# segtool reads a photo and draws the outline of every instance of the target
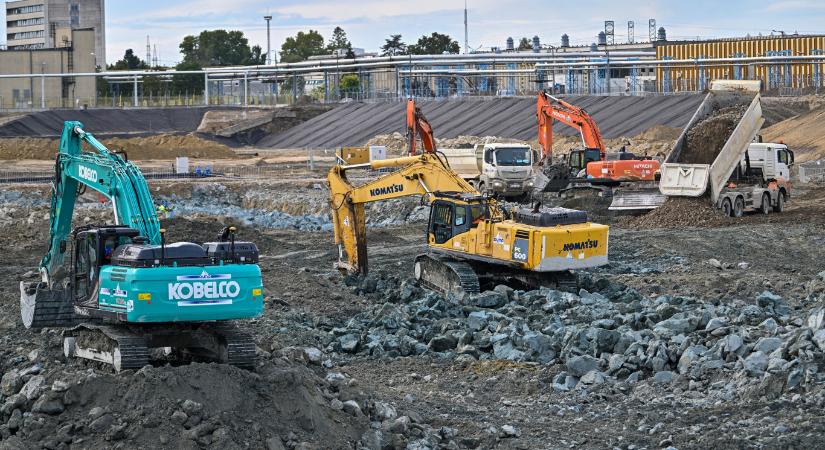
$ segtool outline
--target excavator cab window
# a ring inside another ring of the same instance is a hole
[[[585,168],[586,164],[584,161],[584,150],[571,150],[569,156],[569,160],[568,164],[571,169],[575,169],[575,171],[579,171]]]
[[[433,205],[431,214],[430,225],[430,232],[434,237],[436,244],[442,244],[448,241],[453,235],[453,220],[454,204],[449,202],[441,201],[436,201]]]
[[[99,249],[98,236],[96,232],[86,232],[78,234],[76,239],[74,265],[74,278],[73,282],[75,301],[83,301],[87,299],[92,295],[97,283],[99,275]]]
[[[489,211],[487,206],[482,204],[474,204],[469,206],[470,210],[472,219],[471,224],[471,228],[475,228],[483,221],[488,220],[489,216]]]

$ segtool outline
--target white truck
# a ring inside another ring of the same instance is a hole
[[[501,143],[491,143],[487,144],[478,144],[473,148],[438,149],[446,158],[452,170],[456,172],[464,179],[470,182],[479,192],[491,195],[498,195],[506,197],[522,197],[532,192],[534,184],[534,168],[537,161],[537,155],[530,146],[523,144]]]
[[[784,211],[785,204],[791,194],[790,170],[794,162],[794,153],[783,144],[754,142],[748,145],[748,149],[735,168],[727,184],[721,191],[716,204],[727,216],[740,217],[746,211],[758,211],[765,214]]]
[[[790,196],[790,167],[793,163],[793,153],[783,144],[764,143],[758,142],[757,134],[764,122],[759,93],[761,85],[759,81],[732,81],[722,80],[712,82],[710,91],[682,133],[661,167],[660,191],[667,196],[699,197],[707,194],[712,204],[729,216],[739,217],[747,210],[758,210],[766,214],[772,210],[781,212]],[[722,148],[718,150],[710,164],[697,164],[680,161],[682,150],[687,147],[688,135],[692,127],[713,114],[715,110],[741,104],[746,110]]]

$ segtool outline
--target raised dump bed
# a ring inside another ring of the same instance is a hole
[[[699,197],[708,193],[715,205],[722,190],[764,122],[759,93],[761,81],[733,81],[721,80],[712,82],[711,89],[682,133],[661,167],[660,191],[666,196],[678,196]]]

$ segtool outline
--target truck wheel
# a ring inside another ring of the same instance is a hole
[[[760,212],[766,215],[770,213],[771,207],[770,194],[767,192],[765,192],[762,197],[762,200],[760,208]]]
[[[785,201],[784,194],[780,191],[778,195],[776,204],[773,209],[774,209],[774,212],[780,213],[784,211],[785,207]]]
[[[732,206],[731,202],[729,198],[724,198],[722,204],[722,210],[724,215],[728,217],[732,217]]]
[[[733,216],[738,218],[743,216],[744,212],[744,201],[742,197],[737,197],[734,203],[733,214]]]
[[[486,188],[486,184],[483,182],[479,182],[477,190],[479,191],[479,193],[485,196],[491,196],[491,194]]]

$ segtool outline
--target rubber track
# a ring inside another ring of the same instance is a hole
[[[227,351],[225,363],[241,368],[250,370],[254,369],[256,361],[256,346],[252,336],[245,332],[239,330],[235,325],[229,324],[218,324],[211,327],[212,331],[219,335],[226,346]]]
[[[421,261],[430,266],[430,270],[441,270],[443,275],[449,274],[457,278],[463,291],[469,294],[480,293],[480,286],[478,278],[475,272],[471,266],[463,262],[455,261],[443,261],[432,257],[428,255],[419,255],[415,260]],[[443,287],[421,278],[419,281],[428,288],[444,295],[448,295],[448,291]],[[443,278],[448,278],[444,275]]]
[[[71,331],[68,335],[73,335],[76,333],[97,333],[102,334],[114,341],[120,352],[120,371],[125,370],[137,370],[149,364],[150,363],[149,352],[145,338],[137,335],[124,327],[115,325],[111,326],[96,326],[88,324],[83,324]]]

